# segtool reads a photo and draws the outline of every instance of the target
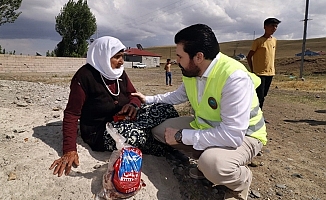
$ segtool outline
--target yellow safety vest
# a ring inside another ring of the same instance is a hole
[[[183,80],[188,98],[195,113],[195,119],[190,124],[191,127],[195,129],[206,129],[217,126],[221,123],[220,109],[220,105],[222,90],[224,86],[226,81],[233,72],[237,70],[242,70],[246,72],[251,78],[256,89],[260,84],[260,79],[255,74],[251,73],[239,62],[221,53],[220,52],[220,57],[210,73],[207,79],[206,85],[204,89],[203,96],[200,103],[198,103],[197,94],[196,78],[193,77],[191,78],[183,76]],[[259,101],[257,96],[255,92],[252,102],[251,107],[249,126],[246,135],[259,139],[264,145],[267,143],[267,135],[266,128],[262,112],[259,106]]]

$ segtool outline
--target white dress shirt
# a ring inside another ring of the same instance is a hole
[[[221,121],[220,125],[212,128],[202,130],[188,129],[183,129],[182,136],[182,142],[187,145],[193,145],[193,148],[197,150],[203,150],[210,146],[231,147],[235,148],[242,145],[245,134],[249,125],[249,121],[251,108],[252,99],[255,91],[253,82],[247,73],[241,70],[236,70],[227,80],[222,90],[220,109]],[[166,103],[175,105],[188,101],[188,97],[187,97],[184,84],[182,83],[177,90],[163,94],[159,94],[154,96],[146,96],[146,103]],[[220,56],[220,54],[215,58],[204,73],[202,77],[197,77],[198,102],[200,103],[207,79],[213,67],[217,62]]]

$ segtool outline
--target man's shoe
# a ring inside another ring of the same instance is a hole
[[[191,178],[200,180],[201,179],[205,179],[205,177],[203,173],[197,168],[191,168],[189,171],[189,175]]]
[[[247,200],[247,198],[249,194],[249,187],[241,191],[235,192],[237,191],[233,191],[229,189],[227,189],[227,190],[224,197],[224,200]]]
[[[252,173],[253,172],[249,171],[250,174],[248,175],[250,176],[248,181],[249,181],[248,187],[241,191],[232,191],[231,189],[227,189],[224,197],[224,200],[247,200],[249,193],[249,189],[252,179]]]

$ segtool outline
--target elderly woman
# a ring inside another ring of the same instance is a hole
[[[116,149],[115,142],[107,132],[105,126],[107,122],[111,122],[118,132],[126,138],[126,142],[143,150],[143,153],[148,153],[156,155],[163,155],[166,148],[155,141],[150,133],[150,129],[164,121],[165,119],[179,116],[173,106],[166,104],[154,104],[149,106],[145,105],[141,107],[141,103],[139,99],[131,94],[137,92],[124,70],[123,64],[124,51],[125,47],[118,38],[107,36],[97,39],[91,44],[87,53],[86,64],[79,69],[73,77],[71,82],[69,99],[64,113],[63,124],[63,156],[52,163],[50,170],[54,169],[53,175],[61,176],[64,172],[68,176],[72,165],[79,166],[79,160],[76,143],[78,128],[78,118],[80,121],[80,131],[82,139],[95,151],[112,151]],[[120,120],[126,118],[128,120]]]

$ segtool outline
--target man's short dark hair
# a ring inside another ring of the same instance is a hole
[[[204,58],[206,59],[213,60],[219,52],[220,51],[219,44],[214,33],[210,27],[206,25],[202,24],[196,24],[185,28],[179,31],[175,36],[174,40],[175,44],[179,44],[180,43],[184,45],[184,49],[183,50],[188,54],[190,58],[193,58],[198,52],[202,52],[204,54]]]
[[[171,59],[167,59],[167,62],[171,61]]]
[[[272,24],[277,24],[281,23],[281,21],[275,18],[267,18],[264,22],[264,26]]]

